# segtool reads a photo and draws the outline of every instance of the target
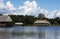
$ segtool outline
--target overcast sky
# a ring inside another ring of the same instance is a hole
[[[0,14],[9,15],[7,14],[18,15],[30,15],[39,16],[37,15],[41,13],[44,14],[46,17],[51,18],[60,17],[60,0],[0,0]]]

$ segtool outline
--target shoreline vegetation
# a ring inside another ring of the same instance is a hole
[[[50,25],[48,26],[60,26],[60,18],[58,17],[51,19],[45,17],[44,14],[39,14],[37,17],[29,15],[7,15],[11,17],[12,21],[12,23],[9,24],[11,25],[12,24],[13,27],[15,24],[16,23],[20,23],[18,22],[23,23],[23,25],[19,25],[20,26],[31,26],[29,25],[33,26],[35,21],[38,20],[46,20],[50,22]],[[1,16],[1,15],[0,14],[0,16]],[[18,25],[17,25],[17,26],[18,26]]]
[[[60,26],[60,18],[58,17],[51,19],[45,17],[44,14],[39,14],[38,17],[33,16],[29,15],[24,15],[26,16],[22,15],[9,15],[12,19],[13,20],[13,24],[17,22],[19,22],[23,23],[23,26],[27,25],[25,26],[29,25],[33,25],[36,20],[46,20],[50,22],[50,27],[52,25],[53,26],[57,26],[55,25]]]
[[[12,26],[38,26],[36,27],[43,26],[48,26],[46,25],[15,25],[15,24]],[[50,26],[60,26],[60,25],[55,25],[57,24],[53,25],[55,24],[51,25],[47,25]]]

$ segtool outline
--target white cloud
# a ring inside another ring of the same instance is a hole
[[[60,16],[59,12],[60,12],[59,10],[53,10],[55,11],[51,11],[48,16],[48,18],[51,18],[60,17],[59,14]]]
[[[4,4],[3,0],[0,0],[0,14],[11,14],[11,11],[12,13],[15,9],[16,11],[16,9],[13,4],[9,1],[8,0],[6,4]]]
[[[7,8],[4,4],[3,0],[0,0],[0,14],[3,13],[5,13]]]
[[[34,14],[38,11],[39,7],[38,7],[36,2],[35,1],[29,2],[31,1],[27,1],[25,2],[24,2],[23,6],[20,6],[19,9],[21,12],[20,13],[24,15],[29,15]]]
[[[60,17],[60,10],[58,10],[56,14],[57,17]]]
[[[27,1],[25,2],[24,2],[23,6],[20,6],[19,9],[21,12],[20,13],[24,15],[35,15],[36,16],[40,13],[44,14],[47,18],[51,18],[60,17],[60,10],[56,10],[50,11],[43,8],[40,8],[36,2],[37,1],[31,1],[33,2]],[[17,14],[18,14],[18,13],[17,12]]]
[[[2,14],[8,16],[8,13],[4,13],[6,14]]]
[[[47,17],[48,17],[49,11],[45,9],[40,9],[39,14],[41,13],[45,15]]]
[[[0,0],[0,8],[4,8],[5,7],[4,4],[3,0]]]
[[[38,16],[39,12],[40,13],[44,14],[47,18],[51,18],[60,17],[60,10],[56,10],[50,11],[40,7],[38,5],[36,2],[37,1],[31,1],[33,2],[27,1],[26,0],[22,6],[18,6],[20,7],[17,9],[15,8],[13,4],[9,1],[6,2],[6,4],[4,4],[3,0],[0,0],[0,14],[1,12],[5,15],[11,14],[14,15],[31,15]]]
[[[13,4],[9,1],[6,3],[6,7],[10,10],[16,10],[16,9]]]
[[[18,10],[16,12],[12,12],[13,15],[32,15],[39,16],[37,15],[41,13],[44,14],[47,18],[51,18],[60,17],[60,11],[58,10],[54,10],[49,12],[49,11],[43,8],[40,8],[36,2],[37,1],[31,1],[33,2],[27,1],[26,0],[22,6],[19,6]],[[11,4],[11,3],[12,2],[8,3]],[[13,6],[12,4],[11,6]]]

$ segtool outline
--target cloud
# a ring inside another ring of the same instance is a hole
[[[48,17],[49,13],[49,11],[43,8],[41,10],[40,8],[39,15],[41,13],[45,15],[45,17]]]
[[[6,4],[4,4],[3,0],[2,1],[0,0],[1,1],[0,4],[0,13],[3,13],[5,15],[10,15],[8,14],[17,15],[30,15],[39,16],[37,15],[41,13],[44,14],[47,18],[51,18],[60,17],[60,10],[56,10],[50,11],[43,8],[39,7],[36,1],[31,1],[33,2],[27,1],[25,1],[22,6],[20,6],[16,9],[13,4],[9,1],[6,2]]]
[[[60,10],[55,10],[51,11],[48,15],[47,18],[51,18],[60,17]]]
[[[6,10],[7,8],[4,4],[3,0],[0,0],[0,14],[3,13],[4,13],[8,10]]]
[[[6,2],[6,4],[4,4],[3,0],[0,0],[0,14],[8,14],[6,15],[11,14],[12,14],[12,11],[13,13],[16,9],[13,4],[9,1]]]
[[[56,14],[57,17],[60,17],[60,10],[58,10]]]
[[[7,15],[8,17],[8,13],[6,13],[2,15]]]
[[[60,10],[56,10],[50,11],[40,7],[38,5],[36,2],[37,1],[31,1],[33,2],[27,1],[25,1],[23,5],[24,6],[20,6],[19,9],[21,12],[20,13],[24,15],[32,15],[39,16],[37,15],[41,13],[44,14],[47,18],[51,18],[60,17]]]
[[[9,1],[6,3],[6,7],[10,10],[16,10],[16,9],[13,4]]]
[[[0,8],[4,8],[5,7],[4,4],[3,0],[0,0]]]
[[[38,11],[39,7],[38,7],[36,2],[35,1],[29,2],[31,1],[27,1],[25,2],[24,2],[23,6],[19,6],[20,13],[24,15],[30,15],[36,13]]]

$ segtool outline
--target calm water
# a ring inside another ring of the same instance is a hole
[[[30,27],[17,27],[5,28],[0,28],[0,33],[1,31],[0,35],[0,39],[60,39],[60,26],[54,26],[42,27],[43,26],[39,27],[34,26]],[[3,33],[2,34],[2,32],[3,32]]]

